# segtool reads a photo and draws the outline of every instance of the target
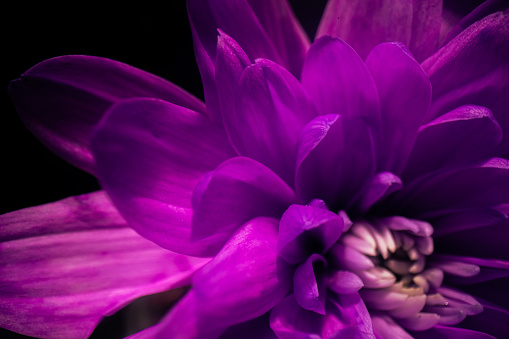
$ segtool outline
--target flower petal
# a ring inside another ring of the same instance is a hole
[[[137,297],[189,284],[191,274],[206,263],[209,259],[192,258],[167,251],[141,237],[126,225],[123,219],[105,197],[102,191],[9,213],[0,217],[0,224],[12,223],[16,226],[25,226],[14,237],[11,231],[9,239],[0,245],[0,277],[2,287],[0,295],[0,325],[10,330],[32,336],[58,338],[87,338],[103,316],[110,315]]]
[[[263,165],[249,158],[235,157],[222,163],[213,171],[205,175],[198,184],[193,194],[192,200],[193,212],[191,237],[193,241],[199,240],[209,237],[215,237],[219,249],[236,229],[251,219],[260,216],[279,218],[290,204],[296,200],[294,193],[280,177]]]
[[[366,64],[375,82],[378,92],[381,109],[382,139],[381,144],[377,146],[378,170],[392,172],[397,175],[401,174],[417,137],[417,132],[422,120],[427,112],[431,102],[431,85],[427,76],[406,47],[400,43],[384,43],[377,46],[371,51],[366,60]]]
[[[291,264],[296,264],[305,260],[313,253],[324,254],[339,238],[342,232],[344,224],[342,218],[333,212],[317,207],[297,205],[291,205],[286,211],[281,218],[279,226],[280,232],[277,245],[279,255]]]
[[[216,246],[214,239],[190,243],[191,227],[191,193],[202,175],[233,155],[223,131],[202,115],[179,106],[153,99],[135,99],[115,105],[95,131],[92,142],[92,148],[96,159],[99,179],[119,210],[133,228],[142,235],[162,246],[180,253],[199,255],[214,254],[209,252]]]
[[[104,58],[85,56],[63,56],[50,59],[37,64],[11,83],[9,93],[23,121],[36,137],[57,154],[74,165],[90,173],[95,173],[94,162],[91,154],[89,140],[91,131],[111,105],[123,99],[139,97],[149,97],[162,99],[203,113],[205,108],[202,102],[180,88],[161,78],[128,65]]]
[[[313,43],[308,53],[304,66],[301,79],[303,86],[316,105],[320,114],[340,114],[344,117],[360,116],[365,117],[367,122],[376,127],[379,120],[380,110],[378,96],[375,84],[371,75],[360,57],[350,46],[341,40],[328,36],[324,36]]]
[[[465,230],[484,227],[495,224],[502,221],[508,217],[505,214],[495,209],[467,209],[465,210],[455,211],[438,217],[430,221],[434,226],[435,231],[434,236],[437,237],[454,233],[460,233]]]
[[[254,319],[231,327],[221,335],[220,339],[236,339],[240,338],[247,339],[278,339],[272,330],[271,330],[269,322],[269,312],[259,317]]]
[[[417,339],[426,339],[430,338],[443,339],[497,339],[489,334],[460,328],[440,326],[436,326],[428,331],[418,332],[412,332],[412,336],[413,336]]]
[[[366,57],[373,47],[380,43],[392,41],[400,41],[411,48],[417,60],[422,60],[433,52],[437,45],[441,19],[442,1],[408,1],[404,0],[388,1],[363,1],[329,0],[320,24],[316,37],[324,35],[332,35],[345,40],[364,58]]]
[[[400,326],[390,317],[376,313],[371,317],[374,331],[376,338],[383,339],[390,339],[394,338],[403,339],[413,339],[413,337],[409,334]]]
[[[288,266],[278,257],[276,249],[277,233],[277,220],[268,218],[256,218],[247,223],[233,235],[217,256],[193,278],[193,288],[172,310],[162,321],[158,338],[190,338],[215,337],[220,335],[227,327],[259,317],[279,303],[290,290],[291,282],[291,272]]]
[[[490,110],[479,106],[470,105],[457,108],[437,118],[420,128],[416,142],[404,173],[403,178],[407,180],[439,169],[471,163],[488,157],[502,139],[502,131]]]
[[[509,52],[509,11],[494,13],[473,24],[424,62],[422,65],[429,77],[433,88],[433,103],[427,121],[429,121],[437,116],[463,105],[477,105],[486,107],[492,111],[504,132],[504,140],[499,146],[499,155],[509,157],[508,147],[509,115],[506,110],[509,105],[509,97],[505,94],[509,85],[509,60],[507,56]]]
[[[326,265],[325,259],[321,256],[317,254],[313,254],[303,263],[296,268],[293,279],[293,291],[296,301],[304,309],[315,312],[319,314],[325,315],[326,289],[324,278],[324,273]]]
[[[236,109],[222,112],[224,125],[231,143],[239,155],[251,157],[270,168],[284,179],[289,185],[293,186],[294,176],[297,139],[300,131],[305,124],[316,116],[315,108],[297,79],[282,67],[268,60],[258,59],[254,65],[247,67],[241,77],[236,100]]]
[[[370,183],[366,188],[361,197],[360,196],[359,207],[361,211],[367,211],[372,205],[381,200],[385,197],[398,190],[401,189],[403,184],[401,179],[393,173],[389,172],[380,172],[375,175]]]
[[[331,114],[317,117],[304,127],[299,138],[296,175],[296,190],[302,201],[308,202],[314,199],[323,199],[331,210],[342,209],[353,203],[366,184],[370,182],[375,170],[375,166],[372,139],[369,128],[361,118],[355,117],[345,117]]]
[[[490,305],[483,304],[483,312],[479,314],[474,316],[468,317],[461,323],[461,326],[472,330],[481,331],[486,333],[492,335],[497,338],[502,338],[509,333],[509,311],[502,308]]]

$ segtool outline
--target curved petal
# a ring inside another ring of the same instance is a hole
[[[376,87],[372,77],[362,60],[350,46],[341,40],[328,36],[324,36],[313,43],[309,51],[303,68],[301,80],[304,88],[315,103],[320,114],[340,114],[345,117],[359,116],[363,117],[374,127],[378,126],[380,111],[379,101]]]
[[[251,219],[260,216],[279,218],[290,204],[296,201],[295,194],[280,177],[261,164],[249,158],[235,157],[222,163],[212,172],[206,174],[198,184],[192,196],[193,215],[191,236],[194,241],[213,236],[217,240],[218,250],[236,229]]]
[[[328,250],[339,238],[342,232],[344,226],[343,219],[333,212],[318,207],[297,205],[292,205],[286,211],[281,218],[279,225],[280,231],[277,246],[279,255],[291,264],[296,264],[305,260],[313,253],[325,254]]]
[[[477,315],[468,317],[461,323],[461,327],[462,327],[477,331],[481,331],[491,335],[497,338],[502,338],[509,333],[509,311],[502,308],[490,305],[483,304],[484,311]]]
[[[321,256],[317,254],[313,254],[303,263],[296,268],[293,279],[293,292],[296,300],[300,307],[319,314],[325,315],[326,297],[326,287],[324,279],[324,273],[326,266],[326,260]]]
[[[451,327],[440,326],[436,326],[429,330],[421,332],[411,332],[413,336],[417,339],[425,339],[429,338],[444,339],[496,339],[496,338],[488,334],[471,330],[459,328]]]
[[[427,1],[413,0],[373,1],[329,0],[320,23],[316,37],[324,35],[332,35],[345,40],[358,52],[361,57],[365,58],[374,46],[380,43],[392,41],[400,41],[410,48],[418,60],[422,60],[433,52],[437,46],[440,28],[442,8],[442,2],[437,0]]]
[[[509,52],[509,11],[494,13],[473,24],[424,62],[422,66],[429,76],[433,89],[433,103],[426,121],[429,121],[437,116],[463,105],[477,105],[486,107],[491,110],[502,128],[506,137],[509,130],[509,115],[506,110],[509,105],[509,97],[505,94],[509,85],[509,60],[507,56]],[[509,138],[504,137],[504,141],[499,146],[499,155],[509,158]]]
[[[343,116],[331,114],[317,117],[304,127],[299,138],[296,174],[296,190],[301,200],[307,203],[313,199],[322,199],[331,210],[344,209],[349,204],[353,203],[365,186],[370,182],[375,170],[375,164],[372,138],[369,128],[363,120],[357,117],[344,118]]]
[[[376,338],[383,339],[390,339],[394,338],[403,339],[413,339],[413,337],[409,334],[399,325],[390,317],[385,315],[375,313],[371,318],[372,320],[373,328]]]
[[[428,110],[431,102],[431,85],[427,76],[407,48],[400,43],[384,43],[377,46],[371,51],[366,60],[366,64],[372,76],[377,88],[380,102],[381,112],[382,139],[380,145],[377,146],[378,171],[391,171],[397,175],[401,174],[415,142],[420,124]]]
[[[492,158],[474,166],[459,168],[448,171],[440,172],[409,184],[391,197],[391,205],[396,204],[398,209],[403,210],[417,217],[438,215],[457,210],[468,209],[491,208],[509,201],[509,160],[498,158]]]
[[[381,200],[385,197],[398,190],[401,189],[403,184],[401,179],[393,173],[389,172],[380,172],[374,176],[369,184],[364,191],[363,191],[359,201],[359,207],[361,211],[366,211],[373,205],[377,202]]]
[[[247,339],[278,339],[272,330],[271,330],[269,322],[269,313],[267,313],[262,316],[249,321],[231,327],[223,333],[219,339],[236,339],[240,338]]]
[[[291,286],[291,272],[289,267],[278,257],[276,249],[277,233],[277,220],[268,218],[256,218],[247,223],[233,235],[216,257],[193,278],[193,288],[172,310],[161,322],[161,330],[157,338],[207,338],[218,337],[226,328],[261,316],[280,302],[289,291]]]
[[[97,164],[98,176],[103,186],[111,197],[116,206],[132,227],[143,236],[166,248],[182,253],[197,255],[208,255],[215,246],[214,239],[191,243],[191,193],[202,175],[233,155],[223,131],[202,115],[179,106],[153,99],[134,99],[115,105],[96,129],[92,142],[92,148]]]
[[[0,222],[26,226],[12,238],[0,244],[0,283],[2,287],[0,294],[0,325],[10,330],[33,336],[50,338],[87,338],[103,316],[110,315],[137,297],[189,284],[191,274],[206,263],[209,259],[192,258],[165,250],[141,237],[126,225],[124,220],[106,199],[102,191],[10,213],[0,217]]]
[[[434,255],[432,261],[434,266],[437,263],[452,263],[451,268],[455,270],[456,277],[452,276],[448,277],[448,282],[460,285],[469,284],[474,284],[504,277],[509,277],[509,261],[492,259],[485,259],[469,257],[439,254],[441,255]],[[442,268],[444,272],[449,273],[447,269]],[[457,271],[460,273],[468,273],[460,276]],[[471,270],[475,274],[468,274]]]
[[[464,165],[478,161],[489,156],[502,139],[502,131],[490,110],[483,107],[470,105],[457,108],[437,118],[425,125],[421,126],[416,142],[409,159],[402,178],[406,181],[435,170]]]
[[[293,187],[297,139],[303,126],[316,116],[315,108],[297,79],[282,67],[268,60],[258,59],[255,64],[246,68],[241,76],[236,99],[236,109],[222,112],[225,128],[232,145],[237,151],[239,155],[250,157],[264,164],[283,178],[289,185]]]
[[[157,98],[201,112],[205,110],[203,103],[188,93],[164,79],[122,63],[104,58],[85,56],[63,56],[50,59],[37,64],[11,83],[9,93],[21,118],[34,135],[53,151],[72,164],[90,173],[95,173],[94,162],[91,154],[89,140],[92,129],[111,106],[123,99],[139,97],[148,97]]]
[[[484,209],[468,208],[470,209],[455,211],[439,216],[429,221],[434,226],[434,237],[438,237],[449,234],[460,233],[466,230],[485,227],[492,225],[507,219],[507,215],[495,209],[488,208]]]

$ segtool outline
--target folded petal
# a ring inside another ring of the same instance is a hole
[[[379,120],[380,109],[377,91],[372,77],[359,55],[347,44],[341,40],[328,36],[324,36],[313,43],[309,51],[303,68],[301,80],[304,88],[316,104],[320,114],[340,114],[345,117],[362,116],[371,124],[376,127]]]
[[[392,172],[397,175],[401,174],[415,142],[418,129],[431,104],[431,86],[428,78],[420,66],[406,47],[400,43],[384,43],[377,46],[371,51],[366,60],[366,64],[375,82],[378,92],[380,102],[381,112],[382,139],[377,148],[377,154],[378,170]]]
[[[416,142],[404,173],[403,178],[408,180],[435,170],[472,163],[489,156],[502,139],[502,131],[490,110],[479,106],[469,105],[457,108],[420,127]]]
[[[26,226],[21,231],[0,245],[0,277],[2,287],[0,295],[1,327],[27,335],[48,338],[87,338],[103,316],[110,315],[137,297],[189,284],[191,275],[210,259],[192,258],[165,250],[143,238],[126,225],[124,220],[106,199],[102,191],[6,214],[0,217],[0,222]]]
[[[277,220],[268,218],[257,218],[247,223],[233,235],[216,257],[193,278],[193,288],[172,310],[162,321],[158,338],[190,338],[217,337],[228,327],[259,317],[271,309],[280,302],[289,291],[291,284],[291,272],[288,266],[278,257],[276,249],[277,233]]]
[[[326,285],[324,279],[324,273],[326,266],[326,262],[324,258],[317,254],[313,254],[303,263],[296,268],[293,279],[293,290],[296,301],[304,309],[315,312],[319,314],[325,315],[326,297]]]
[[[433,103],[427,121],[463,105],[477,105],[486,107],[491,110],[502,128],[506,137],[509,129],[509,115],[506,110],[509,105],[509,97],[505,94],[509,85],[509,60],[507,56],[509,52],[509,12],[505,11],[492,14],[473,24],[421,64],[429,77],[433,88]],[[509,138],[504,137],[504,141],[499,145],[498,154],[504,157],[508,156]]]
[[[365,186],[370,182],[375,170],[375,164],[372,137],[368,125],[359,117],[346,117],[331,114],[317,117],[304,127],[299,138],[296,174],[296,190],[302,201],[308,202],[314,199],[322,199],[331,210],[342,209],[353,203]]]
[[[97,164],[98,176],[102,184],[119,210],[133,228],[142,235],[163,247],[182,253],[198,255],[206,255],[207,250],[215,246],[213,239],[190,243],[191,227],[191,193],[203,174],[213,169],[221,162],[233,155],[223,131],[201,114],[169,103],[153,99],[134,99],[114,106],[95,131],[92,142],[92,147]]]
[[[392,1],[361,1],[329,0],[320,23],[316,37],[324,35],[331,35],[343,39],[357,51],[364,59],[373,47],[380,43],[394,41],[400,41],[411,48],[417,60],[422,60],[433,52],[437,45],[440,27],[442,7],[442,1],[421,1],[417,0],[411,1],[402,0]]]
[[[236,229],[251,219],[260,216],[279,218],[290,204],[296,201],[295,194],[282,179],[269,169],[261,164],[249,158],[235,157],[222,163],[212,172],[205,175],[198,184],[193,194],[192,201],[193,208],[192,229],[192,240],[199,240],[209,237],[214,237],[217,242],[217,250],[221,247]]]
[[[232,99],[237,101],[235,109],[222,112],[225,128],[232,145],[240,155],[250,157],[264,164],[283,178],[289,185],[293,187],[297,139],[301,129],[309,121],[316,116],[315,108],[297,79],[286,70],[275,63],[264,59],[258,59],[254,65],[247,67],[241,77],[237,97]]]
[[[74,165],[90,173],[95,173],[94,162],[90,149],[89,138],[93,128],[112,104],[128,98],[149,97],[165,100],[204,113],[204,106],[202,102],[180,88],[163,79],[125,64],[104,58],[85,56],[63,56],[50,59],[37,64],[11,83],[9,93],[23,121],[36,137],[57,154]]]

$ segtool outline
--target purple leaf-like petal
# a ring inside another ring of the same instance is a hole
[[[362,281],[358,276],[351,272],[347,271],[338,270],[334,272],[334,273],[327,277],[327,287],[333,291],[339,294],[348,294],[358,292],[364,285]]]
[[[376,174],[365,190],[360,198],[359,207],[362,211],[366,211],[374,204],[390,194],[402,188],[403,183],[399,177],[394,174],[390,172],[382,172]]]
[[[302,74],[302,83],[307,92],[316,104],[320,114],[340,114],[344,117],[360,116],[365,118],[372,126],[376,127],[379,120],[380,110],[379,101],[376,87],[372,77],[363,61],[351,47],[343,41],[329,36],[324,36],[313,43],[307,55]]]
[[[118,209],[136,231],[163,247],[182,253],[197,255],[212,255],[217,248],[217,244],[214,239],[190,243],[191,227],[191,193],[203,174],[213,169],[220,163],[233,155],[223,131],[204,116],[188,109],[155,99],[136,99],[121,103],[112,108],[96,130],[92,142],[93,152],[96,159],[99,179]]]
[[[502,128],[506,136],[498,149],[498,154],[504,157],[509,157],[508,147],[509,115],[506,110],[509,105],[509,96],[505,95],[509,82],[509,60],[507,56],[509,52],[509,11],[494,13],[473,24],[424,62],[422,65],[429,76],[433,89],[433,101],[429,116],[428,121],[457,107],[464,105],[477,105],[486,107],[491,110]]]
[[[440,27],[442,7],[442,2],[436,0],[430,1],[408,0],[365,1],[329,0],[320,23],[316,37],[324,35],[332,35],[345,40],[364,58],[366,57],[373,47],[380,43],[394,41],[400,41],[411,48],[417,60],[422,60],[433,52],[437,45]]]
[[[330,115],[318,116],[304,127],[299,138],[296,174],[296,190],[302,201],[309,201],[313,199],[322,199],[332,210],[344,208],[355,200],[364,186],[368,184],[374,174],[375,166],[372,138],[368,127],[364,121],[357,117],[346,118],[341,115]]]
[[[462,285],[467,284],[476,284],[482,282],[509,276],[509,261],[492,259],[485,259],[459,256],[445,255],[441,254],[439,255],[434,255],[432,261],[435,266],[438,262],[438,268],[449,263],[448,268],[458,275],[458,273],[465,273],[464,276],[458,277],[449,277],[447,281]],[[447,273],[449,270],[441,268]],[[476,274],[467,274],[471,271]]]
[[[505,214],[495,209],[465,209],[467,210],[454,211],[448,214],[442,215],[431,221],[435,228],[434,236],[437,237],[454,233],[460,233],[465,230],[485,227],[500,222],[507,218]]]
[[[289,291],[291,284],[291,269],[278,256],[276,251],[277,231],[277,220],[268,218],[257,218],[247,223],[233,235],[222,249],[209,264],[204,267],[193,279],[193,288],[172,310],[162,321],[158,338],[191,338],[218,337],[227,327],[256,318],[267,312],[280,302]]]
[[[502,338],[509,333],[509,311],[502,308],[491,305],[483,304],[483,312],[477,315],[466,318],[461,324],[462,327],[467,328],[472,330],[481,331],[488,334],[492,335],[497,338]]]
[[[372,320],[373,328],[376,338],[383,339],[390,339],[394,338],[403,339],[413,339],[413,337],[407,332],[390,317],[385,315],[375,313],[371,318]]]
[[[366,64],[375,82],[378,92],[381,110],[382,139],[380,145],[377,145],[378,170],[394,172],[397,176],[402,172],[417,137],[417,132],[422,120],[427,112],[431,102],[431,86],[428,78],[420,66],[415,60],[409,50],[400,43],[384,43],[377,46],[371,51],[366,60]]]
[[[26,125],[38,139],[54,152],[72,164],[90,173],[95,173],[94,162],[91,154],[89,140],[92,129],[111,106],[123,99],[142,97],[157,98],[201,112],[206,111],[203,103],[182,89],[163,79],[125,64],[104,58],[85,56],[63,56],[50,59],[37,64],[11,83],[9,92],[17,110]]]
[[[412,332],[412,336],[417,339],[426,339],[430,338],[443,339],[496,339],[496,338],[488,334],[471,330],[459,328],[451,327],[440,326],[436,326],[429,330],[421,332]]]
[[[324,270],[326,267],[326,262],[324,258],[317,254],[312,254],[305,262],[298,266],[294,273],[293,282],[293,293],[298,304],[303,308],[320,314],[325,315],[326,289],[326,285],[324,279]]]
[[[215,170],[205,175],[198,184],[193,194],[192,201],[193,210],[192,229],[191,237],[193,241],[199,240],[213,236],[221,247],[235,230],[249,220],[259,216],[265,216],[279,218],[290,204],[294,203],[296,199],[294,193],[282,179],[269,169],[251,158],[236,157],[226,161],[218,166]]]
[[[236,101],[236,109],[222,112],[225,128],[232,145],[237,151],[239,155],[251,157],[270,168],[284,179],[289,185],[293,186],[295,166],[295,160],[298,135],[303,126],[317,115],[314,107],[298,80],[282,67],[268,60],[258,59],[254,65],[247,67],[241,77],[237,97],[231,99]]]
[[[410,179],[436,170],[454,166],[464,165],[488,157],[502,139],[502,131],[489,109],[483,107],[470,105],[457,108],[435,119],[429,123],[420,127],[416,142],[404,173],[404,179]]]
[[[280,232],[277,246],[279,255],[292,265],[306,260],[308,256],[314,253],[324,254],[339,238],[342,232],[344,224],[342,218],[333,212],[317,207],[298,205],[291,205],[281,218],[279,228]]]
[[[0,277],[2,287],[0,295],[1,326],[26,335],[48,338],[87,338],[103,316],[110,315],[137,297],[189,284],[191,274],[206,263],[209,259],[192,258],[165,250],[141,237],[126,225],[124,220],[105,197],[103,192],[97,192],[44,205],[13,212],[0,216],[0,223],[9,229],[12,225],[23,226],[20,233],[7,232],[7,239],[0,246]]]

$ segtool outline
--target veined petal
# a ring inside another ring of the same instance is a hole
[[[193,241],[201,240],[208,237],[215,237],[219,249],[236,229],[251,219],[260,216],[279,218],[290,204],[296,201],[294,192],[282,179],[269,169],[251,158],[235,157],[222,163],[213,171],[205,175],[198,184],[194,191],[192,199],[193,213],[191,237]]]
[[[103,316],[110,315],[137,297],[189,284],[191,275],[210,259],[193,258],[168,251],[141,237],[130,228],[101,192],[97,192],[44,205],[9,213],[0,217],[0,224],[9,223],[26,226],[13,237],[0,245],[0,277],[2,287],[0,295],[1,326],[26,335],[50,338],[87,338]],[[55,210],[52,215],[50,208]]]
[[[256,218],[247,223],[232,236],[223,248],[208,265],[203,268],[193,279],[193,288],[172,310],[162,321],[158,338],[189,338],[218,337],[227,327],[256,318],[267,312],[280,302],[289,291],[291,284],[291,272],[288,266],[278,257],[276,248],[277,234],[277,220],[268,218]]]
[[[284,179],[289,185],[293,187],[297,141],[300,131],[304,125],[317,115],[315,108],[297,79],[282,67],[273,62],[263,59],[258,59],[254,65],[247,67],[241,77],[237,97],[231,99],[236,100],[236,109],[222,112],[224,125],[230,141],[239,155],[252,158],[262,163],[271,169]]]
[[[507,56],[509,52],[509,10],[492,14],[473,24],[421,64],[429,77],[433,88],[433,99],[428,121],[457,107],[464,105],[477,105],[486,107],[491,110],[504,132],[504,139],[498,148],[498,156],[509,157],[508,145],[509,115],[506,110],[509,105],[509,97],[505,94],[509,85],[509,60]]]
[[[402,0],[390,1],[371,1],[329,0],[320,23],[316,37],[324,35],[332,35],[345,40],[364,58],[368,55],[372,48],[378,44],[391,41],[400,41],[411,48],[417,60],[422,60],[433,52],[437,45],[439,35],[442,7],[442,2],[437,0],[431,1],[421,1],[417,0],[411,1]]]
[[[180,88],[161,78],[128,65],[104,58],[85,56],[63,56],[50,59],[37,64],[11,83],[9,93],[21,118],[34,135],[50,149],[72,164],[90,173],[96,172],[93,157],[90,150],[89,138],[93,128],[112,105],[124,99],[140,97],[149,97],[161,99],[203,113],[205,108],[203,103]]]
[[[212,255],[216,245],[214,239],[190,243],[191,227],[191,193],[203,174],[213,169],[220,163],[233,155],[223,131],[204,116],[193,111],[162,101],[151,99],[134,99],[114,106],[96,130],[92,142],[93,152],[96,159],[99,179],[118,209],[134,229],[147,238],[166,248],[182,253],[197,255]]]
[[[377,46],[371,51],[366,60],[366,64],[375,82],[378,92],[381,110],[381,122],[382,130],[381,143],[377,147],[378,171],[391,171],[397,175],[401,174],[415,142],[420,124],[428,110],[431,102],[431,85],[428,78],[420,66],[406,47],[400,43],[384,43]]]
[[[409,159],[403,177],[407,180],[440,169],[472,163],[489,156],[502,139],[502,131],[490,110],[484,107],[469,105],[457,108],[420,127],[416,142]]]

